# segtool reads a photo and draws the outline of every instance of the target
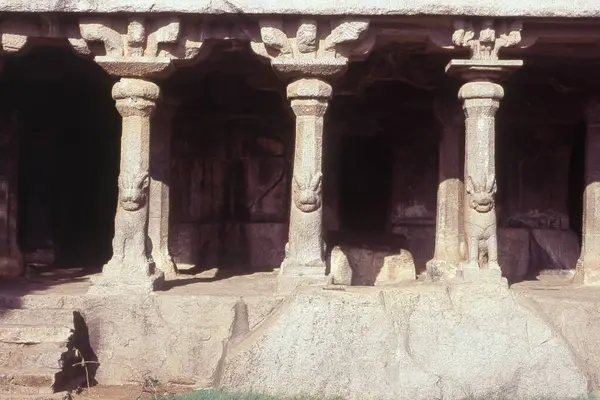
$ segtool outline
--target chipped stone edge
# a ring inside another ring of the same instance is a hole
[[[372,0],[366,3],[360,0],[340,0],[333,2],[316,2],[255,0],[250,3],[226,0],[182,0],[175,2],[168,0],[135,0],[131,1],[117,0],[103,2],[78,0],[65,1],[47,0],[0,0],[0,12],[31,12],[106,13],[129,12],[152,13],[174,12],[181,13],[223,14],[232,13],[259,14],[301,14],[324,15],[435,15],[505,17],[546,17],[587,18],[600,17],[600,3],[594,0],[582,0],[575,2],[568,0],[555,0],[551,2],[525,2],[517,0],[509,0],[501,2],[483,2],[476,0],[455,0],[450,4],[433,0],[414,0],[410,2],[397,2]]]

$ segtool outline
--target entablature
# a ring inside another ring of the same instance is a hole
[[[200,15],[140,13],[121,14],[29,13],[5,13],[0,16],[0,53],[15,53],[31,45],[68,42],[79,55],[91,57],[112,75],[153,77],[170,72],[173,66],[196,62],[206,56],[216,42],[229,42],[233,49],[249,48],[262,59],[270,62],[276,71],[290,79],[296,76],[335,76],[346,69],[350,61],[364,60],[374,51],[400,45],[406,53],[429,54],[474,61],[508,59],[518,60],[534,55],[562,57],[566,54],[596,60],[600,54],[600,30],[595,19],[574,20],[562,19],[533,19],[433,16],[372,16],[368,18],[307,15],[263,16],[257,15]]]

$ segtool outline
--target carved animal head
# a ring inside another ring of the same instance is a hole
[[[470,176],[467,177],[466,184],[466,191],[470,196],[470,201],[469,206],[478,212],[482,213],[486,213],[493,209],[495,204],[494,197],[496,193],[496,182],[495,175],[491,174],[487,179],[484,176],[484,181],[482,185],[476,184]]]
[[[145,203],[147,199],[147,190],[149,186],[149,177],[147,173],[141,172],[129,174],[125,173],[119,174],[120,201],[123,208],[128,211],[135,211],[141,208]]]
[[[314,175],[308,174],[301,182],[295,175],[293,178],[293,186],[295,202],[296,206],[303,212],[308,213],[318,210],[321,206],[321,191],[322,175],[320,172]]]

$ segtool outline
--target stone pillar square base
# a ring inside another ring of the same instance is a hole
[[[485,283],[495,283],[503,285],[508,286],[508,282],[506,278],[502,277],[501,271],[497,269],[491,269],[487,268],[483,269],[477,268],[463,268],[457,271],[456,276],[458,279],[464,282],[474,283],[478,282]]]
[[[161,288],[164,282],[164,274],[160,271],[156,269],[153,263],[133,265],[125,265],[114,263],[109,263],[104,266],[103,271],[101,276],[91,278],[88,294],[148,294]]]
[[[325,265],[321,266],[290,265],[284,261],[278,278],[277,287],[277,293],[282,294],[288,294],[293,292],[297,287],[302,286],[326,285],[328,278],[325,273],[326,268]]]

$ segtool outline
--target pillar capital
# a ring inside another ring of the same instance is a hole
[[[454,22],[454,31],[452,35],[452,43],[455,48],[467,48],[470,52],[470,60],[452,60],[446,68],[446,72],[467,81],[480,80],[496,81],[504,79],[516,69],[520,68],[523,64],[523,60],[499,60],[500,50],[511,47],[525,47],[529,45],[528,41],[523,41],[521,32],[524,24],[518,20],[510,22],[505,20],[484,19],[480,21],[460,19]]]
[[[156,108],[156,104],[160,96],[160,89],[158,85],[147,80],[135,78],[123,78],[113,85],[112,92],[113,99],[115,100],[117,109],[123,117],[132,116],[150,116]]]
[[[312,78],[314,79],[299,79],[291,83],[287,87],[287,96],[289,100],[302,99],[307,99],[330,100],[332,96],[332,87],[326,82],[322,80]]]
[[[502,86],[493,82],[483,81],[467,82],[460,88],[458,96],[462,100],[472,100],[476,99],[487,100],[491,100],[500,101],[504,96],[504,90]]]
[[[325,81],[317,79],[298,79],[287,86],[287,96],[291,101],[291,106],[294,112],[297,117],[308,116],[319,117],[323,117],[328,107],[328,102],[332,96],[332,87]]]
[[[204,31],[202,27],[190,26],[183,27],[177,16],[151,16],[133,15],[128,17],[102,16],[82,17],[79,21],[79,36],[69,37],[69,41],[76,52],[85,55],[92,55],[97,63],[111,75],[125,77],[152,77],[169,73],[172,69],[173,61],[182,60],[189,60],[197,56],[202,48]]]
[[[270,60],[273,67],[284,79],[291,80],[306,77],[334,78],[344,73],[350,59],[360,59],[366,57],[375,43],[375,36],[368,33],[369,19],[350,18],[327,21],[319,21],[309,18],[300,18],[291,20],[274,17],[259,19],[258,27],[247,30],[252,50],[258,55]]]

